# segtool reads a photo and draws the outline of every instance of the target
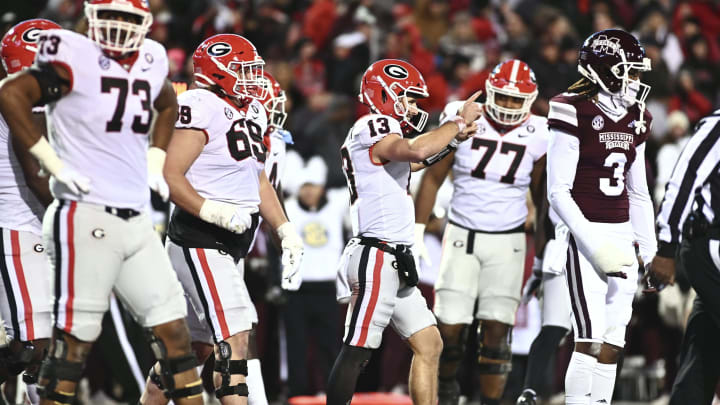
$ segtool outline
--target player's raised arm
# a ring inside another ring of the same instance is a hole
[[[435,129],[411,139],[402,138],[400,134],[391,134],[375,144],[372,154],[375,161],[406,161],[419,163],[443,151],[454,139],[460,142],[468,138],[474,131],[473,123],[481,114],[481,106],[473,101],[482,93],[478,91],[465,102],[458,116]],[[417,111],[416,99],[409,96],[405,98],[409,111]],[[449,149],[445,155],[451,151],[456,144]]]

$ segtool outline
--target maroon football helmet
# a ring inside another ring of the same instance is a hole
[[[580,49],[578,67],[579,73],[592,82],[599,85],[602,90],[621,97],[627,107],[637,103],[641,113],[638,125],[643,123],[642,117],[645,107],[645,100],[651,87],[634,78],[639,72],[651,70],[650,59],[646,57],[644,49],[636,38],[628,32],[618,29],[609,29],[594,33],[587,38]]]

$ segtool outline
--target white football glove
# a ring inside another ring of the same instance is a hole
[[[69,189],[73,194],[80,195],[89,193],[90,189],[90,179],[67,166],[63,166],[59,172],[50,174],[55,178],[55,180],[61,183]]]
[[[299,289],[302,282],[302,276],[300,273],[300,266],[304,249],[303,241],[296,231],[294,225],[290,222],[286,222],[278,227],[276,231],[281,240],[282,254],[281,265],[282,263],[282,274],[281,287],[286,290],[295,291]]]
[[[149,147],[147,154],[148,178],[149,187],[160,195],[163,201],[167,201],[170,193],[168,184],[166,182],[163,173],[163,168],[166,156],[166,152],[158,147]]]
[[[55,180],[63,184],[73,193],[77,195],[83,193],[87,194],[90,190],[90,179],[86,177],[64,164],[44,137],[41,137],[28,151],[35,157],[41,166],[41,170],[39,174],[49,174],[55,178]]]
[[[609,276],[627,278],[627,274],[622,271],[622,267],[631,266],[635,263],[636,257],[632,248],[632,245],[622,246],[610,240],[601,240],[597,248],[591,249],[591,261],[596,269],[604,273]]]
[[[415,226],[414,240],[414,244],[412,249],[418,266],[420,265],[420,258],[424,261],[427,266],[432,266],[432,261],[429,254],[427,248],[424,243],[424,236],[426,225],[421,223],[416,223]]]
[[[246,231],[252,224],[252,214],[258,211],[257,207],[248,208],[229,203],[206,199],[201,208],[198,216],[205,221],[211,223],[235,233],[240,234]]]

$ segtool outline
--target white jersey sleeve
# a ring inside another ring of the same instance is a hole
[[[272,131],[269,136],[270,146],[265,165],[265,172],[271,185],[277,190],[283,177],[285,170],[285,157],[287,153],[287,148],[285,140],[282,134],[278,131]]]
[[[439,121],[439,125],[442,125],[450,120],[456,116],[458,116],[460,108],[464,105],[464,101],[457,100],[459,101],[454,101],[447,104],[443,110],[440,116]]]
[[[389,134],[394,134],[402,136],[402,130],[398,121],[390,116],[376,114],[372,114],[361,118],[355,124],[353,133],[355,138],[354,141],[360,146],[369,148]]]
[[[65,68],[70,73],[71,91],[74,83],[74,76],[73,67],[77,62],[78,57],[83,54],[84,43],[67,39],[68,37],[72,38],[73,35],[67,35],[67,31],[59,29],[44,30],[38,38],[38,50],[35,56],[34,64],[40,65],[49,63],[59,65]]]
[[[179,129],[193,129],[205,132],[206,136],[206,144],[207,142],[207,132],[213,119],[213,114],[208,105],[203,102],[203,92],[185,91],[177,97],[179,107],[178,112],[178,118],[176,122],[175,127]]]

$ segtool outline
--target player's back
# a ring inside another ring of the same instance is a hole
[[[460,144],[455,154],[452,169],[454,189],[448,219],[459,225],[469,229],[497,232],[510,230],[523,225],[527,216],[526,196],[535,162],[546,154],[548,137],[547,120],[543,117],[531,115],[522,123],[504,133],[499,132],[484,114],[476,121],[478,130],[471,139]],[[462,105],[462,102],[452,102],[446,107],[443,122],[451,119]]]
[[[648,130],[636,135],[635,124],[639,117],[639,108],[635,106],[630,107],[624,116],[614,119],[606,113],[591,99],[570,93],[563,93],[552,98],[550,102],[549,127],[569,134],[579,139],[579,155],[574,182],[571,192],[572,196],[587,219],[594,222],[620,223],[629,221],[629,204],[628,195],[625,185],[625,179],[629,169],[636,157],[636,148],[647,140]],[[652,117],[645,111],[646,128],[650,128]]]
[[[390,116],[371,114],[360,118],[350,130],[341,149],[341,155],[343,166],[351,196],[351,217],[354,235],[377,238],[387,242],[407,244],[413,244],[414,208],[413,203],[408,191],[411,170],[409,162],[395,162],[377,163],[372,160],[372,146],[389,134],[402,134],[399,122]]]
[[[27,185],[20,163],[15,155],[8,126],[4,118],[0,114],[0,206],[2,210],[0,217],[0,228],[31,232],[40,235],[42,226],[41,221],[45,209],[32,192]]]
[[[41,36],[36,63],[49,63],[62,66],[70,73],[70,93],[47,107],[50,132],[50,142],[64,163],[91,179],[91,192],[78,198],[59,182],[51,181],[51,189],[55,197],[125,208],[143,209],[149,197],[146,155],[148,147],[148,137],[153,116],[153,104],[164,84],[168,71],[168,64],[164,46],[147,38],[137,52],[137,58],[128,71],[117,61],[106,56],[97,44],[85,36],[68,30],[46,30]]]

